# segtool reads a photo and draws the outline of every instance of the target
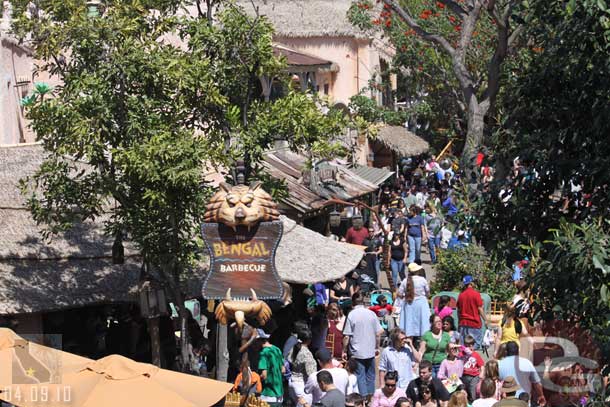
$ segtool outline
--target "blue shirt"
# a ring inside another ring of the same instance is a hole
[[[419,215],[415,215],[417,216],[409,217],[408,220],[408,234],[409,236],[418,237],[422,237],[422,232],[421,227],[425,224],[424,219]]]
[[[401,349],[397,350],[391,346],[387,346],[381,354],[379,362],[379,370],[387,372],[392,371],[398,371],[398,387],[402,389],[406,389],[410,381],[416,378],[413,372],[412,364],[414,360],[414,356],[410,348],[406,347],[402,347]]]
[[[453,204],[452,199],[451,197],[448,197],[442,204],[443,207],[447,209],[447,214],[451,216],[455,215],[458,211],[457,207]]]

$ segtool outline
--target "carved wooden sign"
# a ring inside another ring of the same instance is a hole
[[[246,315],[254,315],[262,326],[271,318],[271,310],[263,300],[281,298],[283,294],[283,286],[275,267],[275,254],[283,231],[276,204],[270,195],[262,189],[260,183],[254,183],[249,186],[244,185],[242,175],[238,185],[233,186],[221,182],[219,191],[213,196],[207,206],[201,230],[210,255],[211,265],[202,287],[202,296],[207,299],[224,299],[216,308],[215,315],[221,324],[227,324],[229,320],[235,319],[239,328],[242,329]]]
[[[224,299],[227,291],[230,287],[232,299],[246,300],[252,296],[251,288],[255,291],[259,299],[267,299],[280,298],[283,293],[281,281],[275,267],[275,253],[283,232],[281,220],[271,222],[261,222],[249,228],[245,226],[238,226],[234,229],[220,223],[203,223],[202,228],[202,234],[208,248],[211,260],[210,270],[203,284],[202,293],[204,298],[213,299]]]

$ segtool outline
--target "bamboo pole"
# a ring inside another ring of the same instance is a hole
[[[453,142],[453,140],[450,140],[440,153],[437,155],[436,160],[437,162],[440,161],[441,158],[446,152],[452,144]]]

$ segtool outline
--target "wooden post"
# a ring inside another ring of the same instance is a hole
[[[437,155],[436,159],[437,163],[449,148],[452,145],[453,141],[454,140],[450,140],[440,153]]]
[[[159,321],[159,317],[152,318],[147,318],[149,335],[150,335],[151,345],[152,363],[156,366],[161,367],[161,351],[160,344]]]
[[[217,326],[216,357],[217,357],[216,366],[216,379],[220,381],[226,382],[228,377],[229,360],[228,341],[228,329],[227,325],[224,325],[218,322]]]

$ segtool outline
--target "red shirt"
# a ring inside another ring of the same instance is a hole
[[[474,376],[478,377],[481,371],[481,369],[485,363],[481,356],[474,350],[470,356],[466,355],[463,356],[464,364],[463,375]]]
[[[387,304],[384,306],[378,305],[370,306],[369,309],[374,312],[379,316],[379,311],[384,310],[386,310],[388,314],[391,314],[393,310],[393,309],[392,305],[388,304]]]
[[[483,302],[479,292],[470,286],[469,286],[459,294],[457,303],[459,326],[465,326],[475,328],[481,328],[482,324],[478,308],[483,306]]]
[[[479,168],[480,167],[485,157],[485,155],[481,152],[479,152],[476,157],[476,164]]]
[[[369,235],[368,228],[362,227],[358,230],[354,229],[354,227],[350,227],[347,232],[345,238],[347,243],[350,243],[358,245],[362,245],[364,241]]]

